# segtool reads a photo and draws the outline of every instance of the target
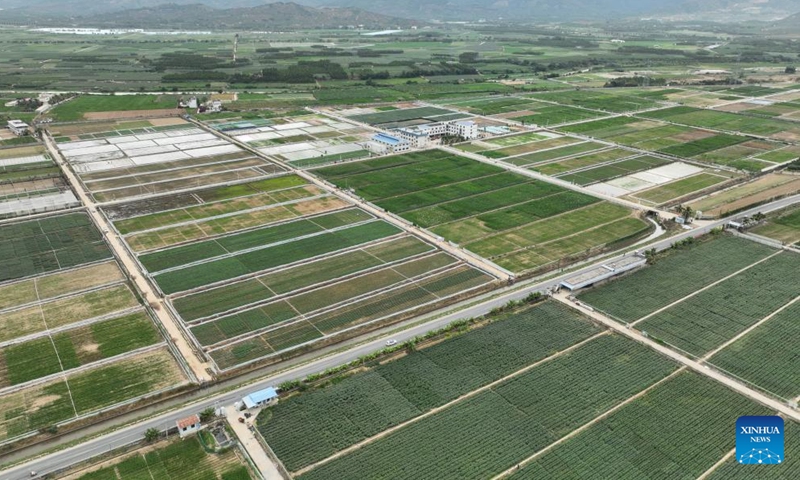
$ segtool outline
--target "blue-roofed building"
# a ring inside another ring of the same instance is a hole
[[[378,133],[373,136],[371,140],[367,145],[368,149],[374,153],[381,154],[398,153],[410,150],[411,144],[407,141],[398,137],[384,133]]]
[[[269,387],[268,388],[249,394],[242,399],[244,406],[248,409],[276,405],[278,401],[278,394],[275,388]]]

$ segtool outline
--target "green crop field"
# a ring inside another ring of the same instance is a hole
[[[453,113],[452,111],[440,108],[432,107],[422,107],[418,108],[401,109],[348,117],[352,120],[373,125],[401,122],[422,118]]]
[[[757,404],[717,383],[693,373],[684,372],[662,384],[576,436],[553,448],[511,477],[515,479],[613,478],[617,479],[662,478],[697,478],[729,452],[735,446],[734,423],[739,415],[771,415],[770,410]]]
[[[699,356],[708,352],[772,313],[800,294],[800,283],[788,281],[800,268],[800,254],[784,252],[761,263],[643,321],[637,327],[650,335],[690,353]]]
[[[517,228],[525,229],[544,219],[554,217],[553,223],[560,223],[561,216],[599,202],[598,199],[504,171],[498,167],[484,164],[438,150],[433,150],[360,162],[358,166],[346,165],[320,169],[316,173],[342,187],[355,189],[358,194],[392,212],[397,213],[410,221],[450,240],[463,244],[498,234],[515,235]],[[577,226],[581,229],[567,228],[564,236],[586,231],[586,238],[578,240],[581,246],[576,248],[566,247],[562,250],[570,254],[587,250],[584,245],[599,246],[636,235],[648,227],[637,218],[618,230],[619,237],[604,235],[614,229],[594,232],[589,230],[602,223],[586,217]],[[521,259],[507,262],[504,267],[516,272],[521,272],[552,262],[548,259],[540,262]],[[494,256],[506,254],[523,247],[514,242],[503,244],[511,248],[495,249]],[[603,239],[595,243],[591,238],[597,236]],[[627,214],[631,211],[621,208]]]
[[[166,349],[161,349],[83,371],[68,374],[69,388],[63,378],[0,396],[0,409],[4,414],[0,421],[3,427],[0,431],[0,439],[10,439],[22,434],[70,420],[78,415],[90,414],[100,409],[156,391],[177,386],[185,381],[184,375],[174,359]]]
[[[139,231],[167,226],[176,223],[191,220],[198,220],[214,216],[232,213],[237,211],[269,205],[275,203],[301,198],[315,194],[316,190],[304,188],[307,184],[302,178],[293,175],[258,182],[260,192],[246,192],[246,199],[239,198],[225,199],[216,202],[173,210],[169,210],[117,221],[113,223],[120,233],[127,234]],[[275,192],[272,196],[269,192]]]
[[[142,312],[77,328],[61,333],[5,347],[0,352],[0,364],[4,365],[4,371],[0,373],[0,385],[15,385],[78,367],[157,343],[162,340],[151,319]]]
[[[3,315],[4,328],[0,332],[0,341],[6,341],[60,327],[66,326],[81,321],[100,317],[138,306],[138,301],[129,288],[123,284],[119,284],[68,297],[64,297],[39,305],[31,306],[8,312]]]
[[[510,117],[513,120],[521,122],[525,124],[532,124],[548,126],[581,121],[597,118],[606,115],[597,111],[574,108],[566,106],[552,105],[537,102],[533,104],[528,105],[526,109],[536,113]]]
[[[539,140],[543,140],[547,138],[546,136],[532,132],[527,132],[525,133],[519,134],[487,140],[486,143],[503,147],[515,146]]]
[[[670,163],[669,161],[658,157],[642,156],[602,166],[564,175],[559,177],[564,180],[576,183],[580,185],[587,185],[592,183],[599,182],[664,165]]]
[[[582,142],[580,143],[554,148],[543,151],[531,153],[511,158],[504,159],[505,162],[518,166],[527,166],[548,161],[581,154],[592,152],[606,147],[606,145],[594,142]]]
[[[372,219],[370,215],[361,210],[352,209],[310,218],[293,221],[273,226],[269,226],[236,234],[220,237],[213,240],[197,242],[151,253],[142,255],[138,258],[150,272],[156,272],[198,261],[254,248],[266,246],[309,235],[322,233],[331,228],[335,228]]]
[[[432,271],[455,263],[456,259],[444,253],[439,253],[370,272],[290,297],[277,303],[277,309],[270,305],[251,310],[245,310],[230,317],[223,317],[218,320],[203,323],[190,329],[202,345],[211,345],[298,316],[307,316],[313,312],[350,300],[372,294],[376,291],[394,286],[413,278],[428,274]],[[286,310],[287,303],[290,309]]]
[[[769,218],[766,224],[758,226],[750,230],[753,233],[775,239],[785,244],[789,244],[800,243],[800,208],[791,208]]]
[[[640,114],[644,117],[665,120],[672,122],[702,128],[722,130],[769,137],[779,137],[788,133],[795,135],[800,133],[800,127],[791,122],[768,118],[758,117],[705,109],[697,109],[689,107],[676,107]]]
[[[425,252],[431,251],[433,247],[411,237],[403,237],[398,239],[331,257],[300,265],[291,269],[263,275],[255,278],[205,291],[173,300],[173,305],[185,321],[191,321],[253,303],[266,300],[277,294],[284,294],[322,282],[329,281],[389,262],[395,261]]]
[[[800,393],[800,371],[792,366],[796,364],[797,341],[800,327],[797,321],[800,316],[800,303],[795,302],[757,328],[711,357],[710,363],[756,385],[765,390],[785,399],[797,398]]]
[[[166,480],[215,480],[219,478],[223,480],[249,480],[253,478],[238,457],[235,451],[231,450],[221,453],[207,453],[197,436],[185,439],[175,440],[166,444],[155,444],[156,449],[151,448],[114,460],[113,464],[81,475],[77,480],[145,480],[155,478]]]
[[[101,235],[84,212],[48,217],[40,219],[7,224],[0,227],[0,282],[44,273],[67,268],[104,259],[111,258],[111,254],[102,239]]]
[[[178,105],[178,97],[166,95],[131,95],[109,96],[86,95],[71,100],[56,107],[51,113],[55,118],[61,121],[74,121],[84,119],[84,114],[91,112],[128,111],[137,110],[177,109]]]
[[[351,376],[327,388],[315,389],[280,403],[259,421],[259,430],[287,467],[293,471],[320,460],[345,447],[419,414],[441,405],[481,386],[496,380],[599,332],[596,328],[565,307],[552,301],[544,304],[504,315],[491,324],[418,351],[397,360],[372,367],[369,371]],[[362,398],[364,402],[351,402],[350,398]],[[560,328],[551,328],[555,323]]]
[[[362,327],[374,320],[383,320],[383,323],[395,321],[401,312],[411,312],[425,304],[440,304],[452,302],[448,297],[485,285],[493,278],[464,264],[417,280],[411,283],[407,282],[388,291],[368,296],[324,312],[281,325],[258,336],[216,347],[209,353],[220,368],[228,368],[319,339],[324,334],[336,333],[351,327]],[[205,323],[192,330],[201,341],[238,334],[291,319],[297,316],[297,311],[289,305],[288,301],[281,301],[250,311],[248,315],[229,317],[216,322],[204,331],[198,331]]]
[[[533,98],[545,100],[566,105],[571,105],[585,108],[618,113],[640,110],[657,106],[656,102],[648,98],[640,96],[624,95],[614,93],[599,91],[564,91],[566,92],[533,94]]]
[[[375,221],[340,230],[321,233],[317,235],[299,240],[258,249],[167,272],[154,277],[156,282],[165,294],[171,294],[248,274],[291,263],[394,235],[400,232],[396,227],[381,221]]]
[[[578,295],[580,300],[622,321],[632,322],[665,306],[697,290],[737,271],[775,252],[775,250],[753,242],[729,236],[725,236],[683,249],[670,251],[654,265],[642,269],[632,274]]]
[[[721,176],[703,172],[699,174],[673,182],[654,188],[632,194],[631,196],[656,204],[662,204],[681,197],[727,181],[730,179]]]
[[[677,367],[645,347],[632,345],[622,337],[604,336],[593,340],[566,355],[547,362],[461,402],[300,476],[304,479],[343,478],[377,478],[385,475],[443,479],[490,478],[505,470],[622,401],[664,377]]]
[[[714,136],[662,149],[661,151],[667,154],[684,157],[692,157],[715,150],[720,149],[741,143],[746,142],[748,137],[719,134]]]
[[[558,129],[561,131],[599,138],[603,138],[638,131],[634,128],[629,126],[640,121],[635,118],[624,116],[606,119],[602,119],[594,121],[561,127]]]

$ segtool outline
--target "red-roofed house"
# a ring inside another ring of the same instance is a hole
[[[180,437],[182,438],[189,435],[195,433],[199,429],[200,425],[200,418],[197,414],[181,419],[176,422]]]

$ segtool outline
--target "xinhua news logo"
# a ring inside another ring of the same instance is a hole
[[[736,423],[736,456],[738,463],[751,465],[766,464],[779,464],[784,462],[784,420],[777,416],[741,416]]]

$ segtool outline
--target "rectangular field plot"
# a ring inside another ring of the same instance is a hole
[[[561,179],[581,185],[585,185],[618,177],[670,163],[669,161],[661,158],[648,156],[640,156],[592,168],[582,169],[578,171],[573,171],[559,176]]]
[[[633,322],[698,290],[754,263],[776,252],[775,250],[757,243],[730,236],[723,236],[716,239],[705,241],[682,250],[670,250],[654,264],[624,277],[577,295],[580,300],[609,315],[624,322]]]
[[[0,363],[3,367],[0,373],[0,388],[20,384],[89,364],[162,342],[162,339],[152,320],[144,311],[113,319],[99,322],[87,326],[79,327],[63,332],[0,348]]]
[[[425,273],[429,259],[423,259],[414,265],[410,262],[397,266],[398,270],[408,268],[419,275],[410,278],[393,271],[381,271],[319,289],[321,296],[330,292],[332,300],[341,300],[337,306],[325,307],[322,299],[315,298],[314,292],[289,298],[280,302],[234,316],[223,318],[210,324],[203,324],[191,330],[201,342],[219,341],[230,335],[246,333],[260,327],[281,324],[258,336],[211,349],[210,355],[220,368],[226,368],[334,335],[349,335],[348,330],[355,328],[361,330],[374,328],[420,312],[422,307],[447,304],[459,295],[488,285],[494,278],[464,264]],[[310,312],[301,320],[291,320],[297,316],[297,307],[303,310],[321,306],[325,309]],[[368,293],[351,300],[341,301],[347,294],[358,293],[359,286]],[[388,277],[395,276],[396,282],[389,286]],[[369,291],[374,287],[386,286],[385,290]]]
[[[774,312],[800,295],[800,284],[788,280],[800,267],[800,254],[785,252],[768,259],[694,296],[664,310],[638,324],[637,328],[647,331],[650,336],[698,356],[707,353]]]
[[[790,208],[777,214],[771,215],[765,224],[749,230],[752,233],[774,239],[782,243],[791,245],[792,244],[800,243],[800,207],[796,208]]]
[[[127,285],[119,284],[71,296],[59,298],[39,305],[30,306],[4,312],[0,314],[5,328],[0,333],[0,342],[4,342],[18,338],[73,324],[85,320],[104,317],[117,312],[135,308],[139,305],[138,301]]]
[[[239,282],[181,297],[172,300],[173,305],[185,321],[191,321],[225,312],[237,308],[264,301],[277,295],[283,295],[312,286],[329,282],[381,266],[433,251],[435,247],[409,236],[404,236],[324,258],[288,269],[284,269]]]
[[[441,108],[433,107],[420,107],[414,108],[399,109],[373,113],[349,116],[349,118],[354,121],[373,125],[397,123],[454,113],[453,111]]]
[[[658,478],[697,478],[735,447],[734,423],[737,417],[743,415],[771,415],[769,410],[713,381],[690,372],[684,372],[653,389],[574,437],[548,451],[511,477],[515,479],[550,479],[609,478],[621,479]]]
[[[510,378],[415,423],[406,426],[361,448],[313,469],[298,477],[304,479],[345,478],[374,478],[382,475],[445,479],[490,478],[506,470],[600,414],[665,377],[675,369],[675,365],[643,346],[634,346],[621,337],[607,335],[596,338],[572,351]]]
[[[535,94],[531,96],[536,99],[544,100],[565,105],[570,105],[603,111],[620,113],[640,110],[657,106],[659,104],[654,100],[646,97],[623,94],[595,90],[591,91],[581,90],[583,91],[565,91]]]
[[[93,225],[86,213],[72,213],[64,215],[44,217],[39,219],[6,224],[0,227],[0,282],[46,273],[111,258],[111,254],[104,242],[100,233]]]
[[[184,439],[175,439],[171,442],[162,442],[112,460],[110,465],[104,461],[102,468],[96,469],[75,478],[75,480],[142,480],[156,477],[161,480],[203,480],[220,478],[224,480],[249,480],[253,478],[235,450],[228,450],[222,453],[208,453],[197,436]]]
[[[541,150],[536,152],[503,159],[504,162],[523,167],[529,166],[550,161],[563,160],[591,152],[595,152],[608,147],[607,145],[595,142],[582,141],[582,142],[564,146],[558,146]]]
[[[430,346],[425,346],[395,360],[378,364],[371,364],[368,371],[349,376],[327,388],[314,389],[284,401],[271,410],[272,416],[258,424],[260,432],[289,470],[295,471],[325,458],[344,448],[501,378],[602,331],[571,310],[555,302],[548,302],[540,305],[504,314],[489,324]],[[351,398],[360,398],[364,401],[353,402]]]
[[[703,216],[713,218],[728,215],[772,200],[800,192],[800,179],[794,176],[777,174],[768,174],[753,181],[730,188],[708,196],[690,204],[694,210],[703,212]]]
[[[124,277],[116,263],[112,261],[78,268],[71,270],[7,284],[0,286],[0,311],[11,308],[29,304],[97,287],[122,281]]]
[[[214,253],[206,250],[186,250],[187,258],[200,259],[218,256],[218,258],[199,264],[182,267],[154,276],[156,282],[165,294],[171,294],[238,277],[244,275],[304,260],[400,233],[396,227],[381,221],[373,221],[334,231],[327,231],[298,240],[255,249],[235,254],[226,254],[225,248],[219,245]],[[176,257],[165,254],[158,258],[158,266],[164,264],[181,265],[184,260]],[[252,238],[257,246],[260,241],[257,232],[244,238]],[[295,235],[292,231],[286,239],[291,239]],[[308,228],[321,231],[310,224]]]
[[[306,215],[313,215],[343,209],[351,205],[345,201],[332,195],[328,195],[315,187],[307,187],[271,197],[248,198],[222,206],[212,205],[194,213],[214,214],[215,206],[222,209],[239,207],[244,208],[270,201],[275,202],[277,198],[283,197],[286,201],[235,213],[225,213],[220,216],[206,218],[195,221],[187,220],[173,227],[166,227],[124,236],[126,240],[134,251],[140,252],[169,247],[176,244],[199,240],[290,220]],[[177,212],[178,217],[183,214]]]
[[[800,336],[800,325],[797,320],[800,316],[800,303],[795,302],[744,336],[711,357],[709,363],[756,385],[762,389],[786,400],[790,400],[800,396],[800,371],[796,368],[798,357],[798,349],[797,340]]]
[[[646,118],[661,119],[676,123],[697,127],[770,137],[777,140],[796,141],[800,138],[800,126],[790,122],[779,120],[704,109],[697,109],[689,107],[676,107],[640,114]]]
[[[688,177],[660,186],[631,194],[629,198],[642,200],[651,204],[657,205],[674,202],[676,199],[702,191],[729,181],[731,177],[704,172]]]
[[[495,167],[437,150],[433,150],[361,162],[357,164],[324,168],[317,171],[319,175],[342,187],[354,188],[357,194],[402,217],[447,239],[464,245],[480,255],[486,256],[485,251],[474,250],[469,243],[502,234],[515,235],[516,231],[535,227],[536,223],[552,217],[552,224],[561,224],[561,218],[600,202],[596,198],[567,190]],[[586,232],[587,238],[577,239],[576,244],[599,246],[632,236],[647,229],[647,225],[640,220],[633,218],[618,230],[606,229],[602,239],[595,243],[590,239],[596,234]],[[566,236],[589,230],[611,220],[597,221],[585,216],[579,224],[560,230]],[[508,242],[492,247],[494,256],[506,254],[533,244],[523,241],[524,245]],[[520,265],[514,265],[516,260],[504,266],[518,273],[552,261],[532,262],[522,261]],[[631,213],[623,208],[616,212],[618,219]],[[587,250],[582,245],[577,251]]]
[[[0,419],[0,442],[43,428],[67,422],[81,415],[87,415],[117,404],[185,384],[186,378],[175,360],[165,347],[119,360],[112,363],[71,373],[67,377],[22,389],[0,397],[0,410],[6,414]]]

